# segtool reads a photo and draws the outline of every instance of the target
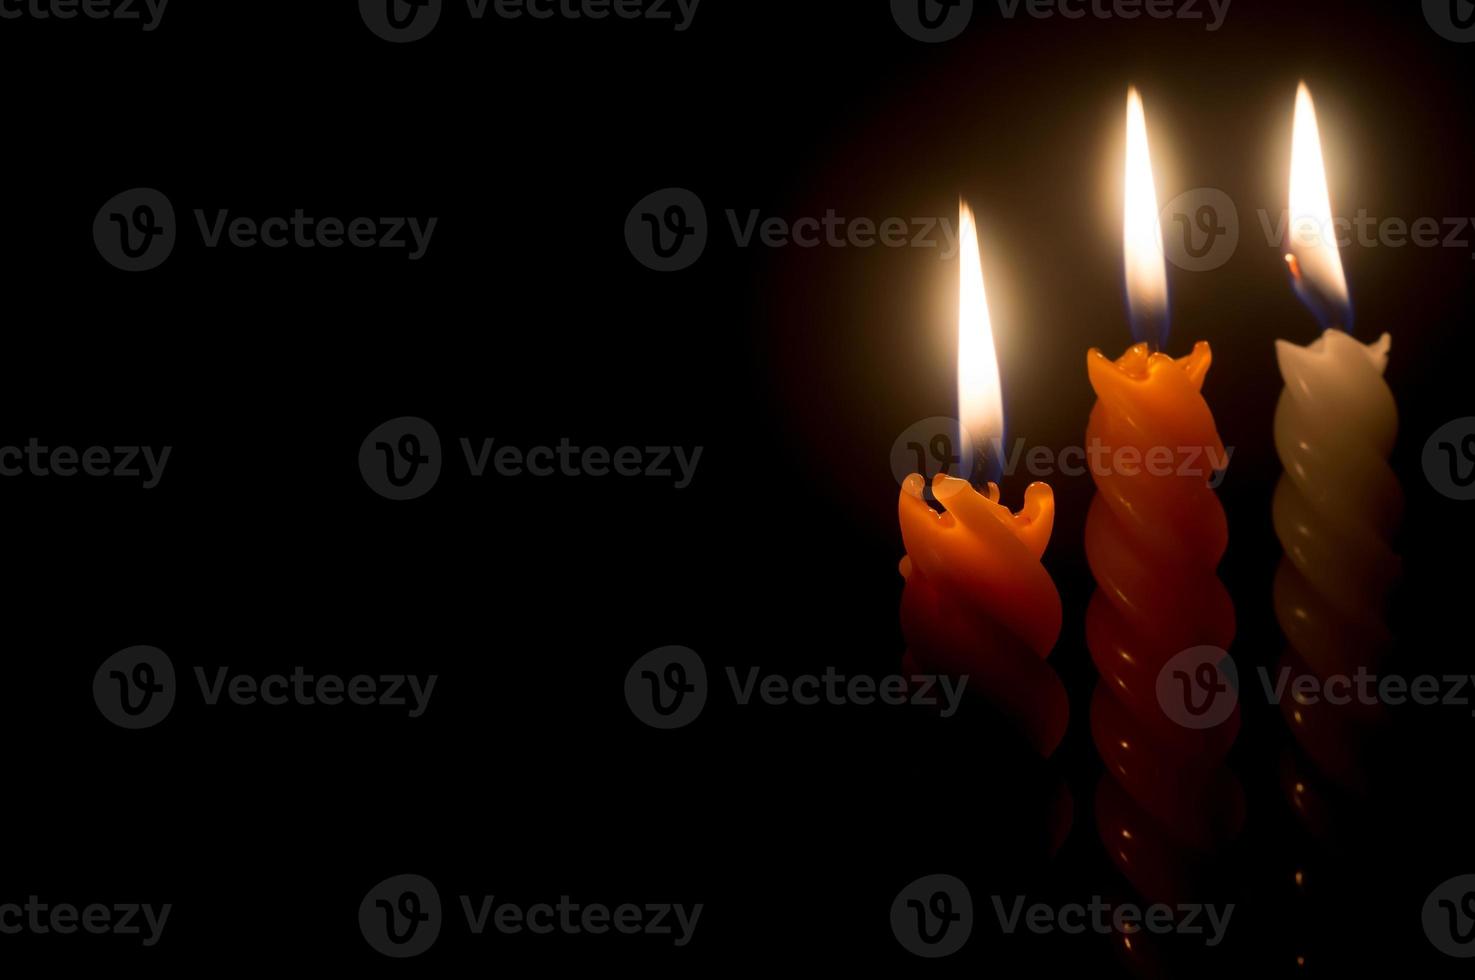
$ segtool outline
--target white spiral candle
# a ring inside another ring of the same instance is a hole
[[[1298,663],[1285,665],[1323,678],[1354,675],[1359,668],[1374,669],[1390,642],[1385,620],[1387,598],[1401,570],[1391,542],[1402,515],[1402,491],[1388,461],[1397,430],[1397,409],[1383,376],[1391,341],[1388,334],[1368,346],[1333,328],[1307,347],[1278,340],[1276,353],[1286,385],[1275,415],[1275,442],[1285,473],[1275,492],[1272,520],[1286,556],[1274,585],[1277,617]],[[1296,738],[1327,775],[1351,775],[1356,747],[1345,737],[1347,717],[1322,728],[1305,705],[1292,699],[1282,705]]]
[[[1337,243],[1315,109],[1304,83],[1297,93],[1290,185],[1290,217],[1297,228],[1287,257],[1295,288],[1328,330],[1306,347],[1277,340],[1277,356],[1285,387],[1275,416],[1275,442],[1285,473],[1275,492],[1272,520],[1286,555],[1274,584],[1276,614],[1290,647],[1280,668],[1326,680],[1374,670],[1391,643],[1385,620],[1387,601],[1401,568],[1391,543],[1402,516],[1403,494],[1388,461],[1397,433],[1397,408],[1384,376],[1392,341],[1387,334],[1367,345],[1350,336],[1351,304]],[[1321,772],[1343,786],[1359,787],[1363,776],[1360,756],[1380,713],[1376,705],[1345,705],[1334,711],[1321,699],[1298,698],[1293,693],[1280,704],[1294,737]],[[1306,792],[1303,783],[1293,779],[1292,796]]]

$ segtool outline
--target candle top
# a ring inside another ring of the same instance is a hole
[[[1041,561],[1054,524],[1054,500],[1050,486],[1037,482],[1027,487],[1023,508],[1016,514],[998,502],[998,488],[992,484],[985,495],[965,480],[938,473],[932,484],[934,494],[947,510],[938,514],[923,496],[927,481],[914,473],[906,479],[899,495],[898,516],[907,554],[900,567],[904,576],[918,575],[937,584],[1021,638],[1040,658],[1047,656],[1059,633],[1063,616],[1059,595]]]
[[[1053,490],[1044,482],[1034,482],[1027,487],[1023,507],[1016,514],[1000,502],[1001,494],[999,486],[993,482],[988,483],[985,493],[979,493],[968,481],[938,473],[933,480],[934,497],[948,510],[945,514],[937,514],[937,519],[947,524],[948,515],[953,515],[960,525],[977,531],[985,517],[1003,523],[1037,559],[1043,555],[1053,529],[1054,511]],[[925,481],[918,473],[907,478],[905,486],[907,494],[921,500]]]
[[[1132,445],[1145,452],[1163,447],[1173,450],[1190,447],[1203,451],[1211,459],[1226,459],[1224,448],[1211,412],[1201,392],[1213,358],[1208,342],[1199,341],[1190,354],[1176,359],[1162,352],[1152,352],[1146,343],[1134,344],[1115,362],[1093,347],[1087,354],[1088,378],[1099,399],[1095,414],[1111,420],[1103,432],[1114,446]]]
[[[1154,351],[1147,342],[1134,344],[1116,361],[1109,360],[1099,348],[1091,348],[1088,353],[1088,373],[1094,386],[1100,391],[1101,385],[1096,383],[1099,376],[1109,372],[1114,372],[1134,381],[1151,381],[1155,374],[1174,368],[1187,376],[1196,391],[1201,389],[1212,361],[1212,352],[1207,342],[1201,341],[1196,344],[1191,353],[1178,360],[1160,351]]]

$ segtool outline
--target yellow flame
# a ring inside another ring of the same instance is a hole
[[[960,199],[960,282],[958,332],[958,389],[960,420],[979,450],[990,450],[992,441],[1003,437],[1003,408],[999,367],[985,291],[975,219],[970,207]]]
[[[1327,179],[1314,103],[1308,88],[1303,81],[1299,86],[1295,106],[1287,233],[1293,270],[1321,295],[1345,304],[1348,297],[1347,284],[1337,245]]]
[[[1136,89],[1131,87],[1128,94],[1125,170],[1123,240],[1128,304],[1134,324],[1164,318],[1167,307],[1167,287],[1163,240],[1142,101]]]

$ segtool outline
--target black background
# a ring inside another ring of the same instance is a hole
[[[1408,218],[1472,216],[1470,50],[1436,35],[1415,3],[1235,1],[1217,33],[1199,21],[1006,19],[985,3],[959,40],[926,46],[900,32],[885,3],[703,2],[689,31],[643,22],[473,21],[453,2],[429,39],[393,46],[368,32],[353,5],[173,2],[157,32],[116,22],[0,20],[7,178],[2,277],[7,303],[0,444],[174,446],[161,486],[144,492],[127,481],[22,477],[0,480],[7,524],[6,847],[0,901],[174,903],[162,943],[149,950],[124,937],[3,937],[0,956],[245,971],[301,962],[368,971],[620,966],[662,973],[728,967],[1127,972],[1106,937],[1000,936],[986,896],[1023,894],[1057,903],[1131,894],[1102,851],[1089,804],[1102,770],[1085,721],[1094,678],[1080,623],[1092,586],[1080,545],[1090,481],[1055,479],[1059,518],[1045,561],[1064,597],[1066,625],[1051,661],[1073,695],[1071,733],[1048,764],[990,726],[877,707],[735,708],[719,686],[723,667],[887,673],[901,656],[892,440],[915,420],[954,412],[950,315],[957,266],[928,249],[737,248],[723,214],[953,216],[960,192],[977,206],[1012,434],[1051,447],[1079,441],[1091,403],[1084,351],[1125,347],[1115,178],[1125,86],[1144,91],[1162,200],[1194,187],[1220,187],[1238,203],[1243,240],[1228,265],[1205,275],[1173,271],[1176,353],[1205,338],[1216,352],[1205,394],[1236,457],[1221,491],[1233,533],[1222,576],[1236,599],[1240,667],[1275,663],[1281,644],[1268,599],[1279,550],[1268,516],[1278,466],[1269,432],[1280,385],[1271,341],[1315,336],[1255,213],[1282,209],[1294,88],[1305,77],[1317,96],[1337,212]],[[1357,831],[1336,850],[1304,833],[1278,789],[1289,738],[1277,710],[1250,704],[1232,762],[1249,795],[1249,823],[1236,848],[1232,937],[1193,974],[1332,975],[1354,964],[1454,975],[1421,933],[1418,910],[1432,887],[1475,868],[1468,832],[1469,708],[1403,709]],[[1427,435],[1470,410],[1470,248],[1353,248],[1344,253],[1362,340],[1392,330],[1407,579],[1395,608],[1401,673],[1468,669],[1469,507],[1436,494],[1419,466]],[[89,694],[93,672],[112,651],[143,642],[166,650],[180,669],[440,674],[426,717],[362,708],[204,708],[191,688],[160,727],[128,733],[102,719]],[[651,937],[467,936],[454,908],[459,894],[537,901],[705,903],[690,947]],[[301,207],[320,216],[438,216],[430,252],[204,249],[192,224],[196,207],[267,218]],[[456,451],[461,436],[516,444],[704,446],[692,487],[645,479],[468,479]],[[434,950],[407,964],[380,959],[358,934],[357,903],[381,878],[410,871],[436,881],[451,918]],[[698,723],[676,733],[648,730],[626,708],[621,685],[635,658],[667,643],[697,649],[720,688]],[[945,962],[915,960],[892,939],[887,909],[902,885],[934,871],[965,878],[979,911],[970,945]],[[360,441],[381,421],[422,415],[447,444],[447,471],[425,499],[394,504],[369,492],[355,465]],[[89,229],[103,201],[139,185],[166,192],[181,218],[181,244],[159,270],[125,275],[100,258]],[[705,201],[714,237],[696,266],[664,276],[639,266],[624,245],[625,215],[646,193],[687,186]],[[1075,801],[1070,837],[1052,858],[1040,844],[1043,802],[1061,782]]]

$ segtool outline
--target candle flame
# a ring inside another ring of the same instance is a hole
[[[960,245],[960,285],[958,315],[958,392],[960,423],[978,451],[985,451],[1005,437],[1001,381],[990,316],[985,291],[975,219],[970,207],[960,199],[959,241]]]
[[[1350,329],[1351,312],[1348,287],[1337,244],[1326,172],[1314,103],[1307,85],[1303,82],[1299,85],[1295,106],[1287,233],[1290,250],[1286,257],[1298,295],[1316,315],[1324,328],[1334,326]]]
[[[1131,87],[1128,92],[1123,227],[1124,260],[1128,310],[1134,336],[1138,340],[1165,345],[1168,332],[1168,295],[1163,240],[1142,101],[1136,89]]]

